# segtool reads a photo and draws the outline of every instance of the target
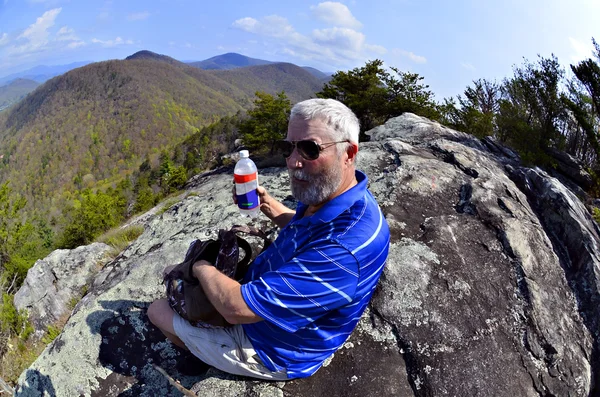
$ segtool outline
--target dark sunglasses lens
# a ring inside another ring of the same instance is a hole
[[[297,147],[299,154],[303,157],[308,160],[314,160],[319,157],[320,151],[318,144],[313,141],[304,140],[306,141],[301,141],[297,142]]]
[[[282,156],[286,158],[290,156],[291,156],[292,152],[293,152],[294,146],[291,142],[285,141],[278,141],[276,145],[276,148],[278,152],[282,154]]]

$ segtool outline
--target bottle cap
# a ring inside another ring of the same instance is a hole
[[[240,158],[248,158],[249,156],[249,151],[247,150],[243,150],[239,151],[239,154]]]

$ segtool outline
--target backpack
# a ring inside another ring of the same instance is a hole
[[[265,233],[256,228],[248,226],[234,226],[229,230],[219,229],[217,240],[194,240],[189,246],[183,262],[175,266],[169,273],[164,275],[163,282],[166,286],[167,299],[172,309],[193,325],[201,328],[222,327],[231,326],[214,307],[206,296],[198,280],[193,274],[193,264],[200,260],[205,260],[211,263],[225,275],[239,282],[243,280],[253,258],[251,245],[236,234],[241,232],[259,237],[264,240],[263,252],[271,242]],[[239,261],[240,248],[244,255]]]

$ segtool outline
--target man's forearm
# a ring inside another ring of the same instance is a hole
[[[234,280],[226,276],[208,262],[204,261],[200,261],[193,265],[193,270],[194,276],[199,280],[204,292],[209,300],[220,314],[231,324],[254,323],[262,320],[262,318],[256,315],[248,306],[242,296],[241,291],[241,284]]]
[[[286,226],[291,220],[295,214],[295,211],[287,207],[282,203],[278,201],[274,200],[271,204],[273,216],[272,215],[271,219],[278,227],[282,228]]]
[[[273,222],[280,228],[282,228],[286,226],[292,219],[295,214],[295,212],[284,212],[277,216],[272,219]]]

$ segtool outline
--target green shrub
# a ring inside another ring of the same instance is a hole
[[[0,360],[0,377],[10,384],[15,385],[21,373],[29,367],[41,353],[44,349],[44,345],[42,343],[24,342],[12,337],[8,344],[16,345],[17,348],[9,349]]]
[[[6,332],[11,336],[15,336],[23,340],[27,340],[34,330],[28,319],[27,313],[23,310],[18,312],[14,305],[13,300],[13,296],[3,292],[2,300],[2,304],[0,308],[0,327],[1,331]]]
[[[595,221],[599,224],[600,224],[600,209],[595,207],[593,209],[593,214],[592,214]]]
[[[124,250],[130,243],[138,238],[144,231],[144,227],[141,225],[133,225],[123,228],[119,228],[113,229],[107,232],[98,238],[98,241],[106,244],[111,246],[115,251],[120,252]],[[84,293],[82,296],[86,294]]]
[[[178,203],[180,201],[178,198],[174,197],[169,199],[167,199],[163,204],[162,202],[162,207],[157,211],[157,215],[161,215],[174,205]]]
[[[133,210],[134,213],[138,213],[146,211],[150,209],[155,206],[156,200],[156,196],[153,191],[151,187],[147,186],[144,186],[139,189],[135,199],[135,202]]]
[[[57,327],[52,325],[48,325],[47,327],[47,331],[43,338],[42,337],[42,342],[45,344],[49,344],[60,335],[61,330]]]
[[[71,209],[68,217],[70,221],[64,229],[59,239],[57,244],[59,248],[73,248],[91,243],[98,236],[109,229],[118,225],[123,221],[126,204],[126,200],[120,195],[115,195],[101,192],[95,193],[87,190],[82,193],[80,200],[75,202]]]

